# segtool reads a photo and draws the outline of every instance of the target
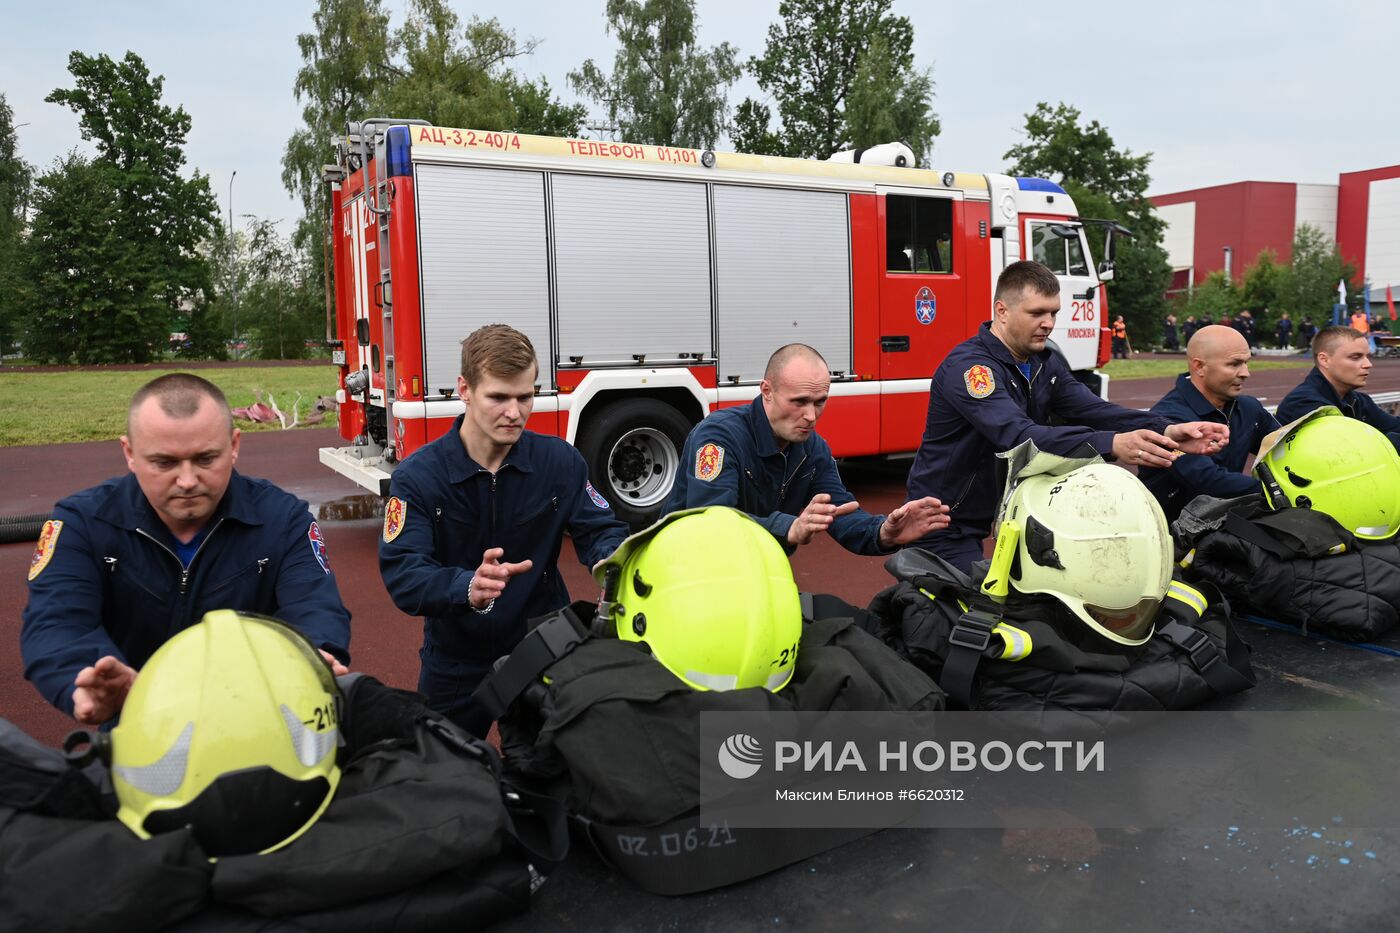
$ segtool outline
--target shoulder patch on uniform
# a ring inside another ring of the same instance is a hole
[[[391,497],[387,502],[385,508],[383,532],[382,536],[385,543],[393,542],[399,536],[405,525],[407,509],[407,502],[397,497]]]
[[[313,520],[308,529],[307,536],[313,554],[325,573],[330,574],[327,551],[323,536],[317,521]]]
[[[609,509],[610,507],[606,499],[597,492],[590,482],[586,482],[585,486],[585,490],[592,502],[601,509]]]
[[[977,364],[965,371],[963,375],[965,386],[969,395],[974,398],[985,398],[995,390],[995,384],[993,372],[987,365]]]
[[[716,478],[720,473],[723,467],[725,452],[723,448],[713,443],[707,443],[697,451],[694,471],[694,475],[702,481],[709,482]]]
[[[43,525],[39,536],[28,573],[28,580],[33,582],[48,565],[54,553],[64,521],[50,519]]]

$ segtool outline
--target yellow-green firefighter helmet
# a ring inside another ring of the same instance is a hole
[[[1261,455],[1254,468],[1272,508],[1311,508],[1325,513],[1358,538],[1384,541],[1400,531],[1400,458],[1389,438],[1368,424],[1345,416],[1335,408],[1324,408],[1301,421]]]
[[[779,691],[792,677],[802,625],[800,600],[788,559],[771,533],[740,511],[718,506],[674,512],[626,540],[594,573],[604,585],[610,568],[619,570],[614,610],[618,638],[645,643],[658,661],[689,686],[707,691],[758,687]]]
[[[1011,586],[1023,593],[1039,593],[1055,597],[1087,625],[1106,638],[1125,645],[1141,645],[1153,635],[1155,617],[1172,578],[1172,545],[1167,523],[1159,504],[1137,478],[1120,467],[1094,462],[1063,475],[1038,474],[1022,480],[1011,493],[1004,516],[1020,534],[1010,577]]]
[[[328,665],[301,633],[273,619],[222,610],[208,613],[199,623],[175,635],[154,654],[138,674],[111,737],[112,775],[119,804],[118,818],[142,838],[189,826],[207,854],[218,856],[272,851],[294,840],[317,819],[329,803],[339,782],[337,758],[340,693]]]

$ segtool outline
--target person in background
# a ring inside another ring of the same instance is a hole
[[[1305,315],[1304,319],[1298,324],[1298,336],[1302,348],[1309,351],[1317,332],[1317,327],[1311,320],[1310,316]]]
[[[1369,315],[1362,309],[1357,309],[1350,317],[1351,328],[1359,333],[1366,339],[1369,350],[1373,355],[1376,349],[1374,338],[1371,333],[1371,324]]]
[[[1280,349],[1288,349],[1292,347],[1293,324],[1287,311],[1283,311],[1276,325],[1276,340],[1277,344]]]
[[[1169,312],[1164,320],[1163,335],[1163,345],[1165,350],[1175,352],[1180,349],[1177,318],[1174,313]]]

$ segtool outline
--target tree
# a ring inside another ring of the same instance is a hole
[[[282,181],[287,190],[300,199],[304,211],[292,240],[311,254],[317,277],[323,281],[328,305],[333,289],[330,259],[329,202],[320,167],[331,160],[331,140],[344,133],[348,121],[369,116],[369,100],[388,75],[389,18],[381,0],[318,0],[313,16],[314,31],[298,34],[297,42],[303,61],[294,83],[294,95],[303,104],[302,125],[288,139],[282,161]]]
[[[939,131],[937,117],[927,109],[933,91],[930,74],[913,70],[913,27],[907,18],[889,14],[893,0],[782,0],[779,7],[781,22],[770,25],[764,55],[750,59],[749,66],[762,89],[776,100],[782,155],[823,158],[856,144],[851,119],[861,132],[885,131],[882,121],[887,120],[892,136],[918,146],[916,156],[927,158],[927,145]],[[747,101],[739,109],[745,119],[736,133],[736,143],[765,142],[764,105]],[[895,104],[888,115],[879,114],[879,107]],[[877,44],[883,48],[878,59],[871,51]]]
[[[297,42],[303,61],[294,84],[294,95],[303,105],[303,124],[288,140],[283,158],[283,182],[289,192],[299,197],[309,218],[321,218],[325,212],[325,187],[321,178],[321,165],[329,160],[331,138],[344,133],[347,121],[367,116],[369,100],[388,72],[389,19],[380,0],[319,0],[313,16],[314,32],[298,34]]]
[[[1146,197],[1152,153],[1135,155],[1128,149],[1119,150],[1108,131],[1096,120],[1081,126],[1079,109],[1061,103],[1054,108],[1042,101],[1026,117],[1025,142],[1012,147],[1002,156],[1011,162],[1009,174],[1046,178],[1060,184],[1071,196],[1082,217],[1119,221],[1133,232],[1131,240],[1116,239],[1115,278],[1107,285],[1111,299],[1111,313],[1123,315],[1131,333],[1159,335],[1168,304],[1163,296],[1170,283],[1171,269],[1161,243],[1165,226]],[[1091,248],[1102,258],[1103,237],[1098,228],[1090,226]]]
[[[105,279],[117,301],[105,311],[121,320],[121,327],[112,328],[113,321],[75,322],[79,328],[93,327],[95,340],[78,342],[97,355],[78,362],[147,361],[167,346],[172,324],[183,305],[211,289],[208,267],[197,246],[213,232],[217,208],[206,176],[196,173],[188,180],[180,174],[185,161],[184,146],[192,122],[183,108],[162,104],[163,76],[152,76],[140,57],[129,51],[119,63],[104,54],[92,57],[73,51],[68,61],[75,87],[55,89],[45,100],[67,106],[78,115],[82,137],[95,143],[98,153],[92,167],[114,199],[115,227],[106,232],[120,252],[119,262],[110,262],[105,249],[87,258],[73,254],[77,274]]]
[[[707,50],[697,46],[694,0],[607,0],[608,32],[617,34],[619,45],[611,75],[604,74],[591,58],[568,77],[575,90],[604,105],[607,122],[617,137],[637,142],[699,149],[712,148],[727,129],[727,89],[740,75],[736,49],[726,42]]]
[[[444,0],[411,0],[404,23],[391,37],[390,78],[380,84],[370,99],[376,112],[427,120],[438,125],[555,135],[577,135],[586,111],[582,105],[566,105],[553,96],[544,78],[536,83],[520,76],[509,67],[512,62],[535,51],[538,40],[522,40],[496,20],[473,18],[464,26]]]
[[[1272,333],[1287,297],[1291,273],[1288,267],[1277,263],[1275,251],[1268,249],[1260,251],[1254,262],[1245,271],[1241,279],[1239,290],[1239,308],[1249,310],[1255,322],[1256,332],[1261,338]]]
[[[532,81],[510,71],[506,63],[533,51],[537,42],[520,40],[494,20],[473,20],[464,28],[445,0],[410,0],[402,26],[392,31],[383,0],[318,0],[311,31],[297,36],[303,62],[293,88],[303,105],[303,124],[288,140],[283,158],[283,184],[301,200],[305,212],[292,237],[293,248],[304,251],[312,265],[309,277],[324,283],[319,287],[329,308],[334,287],[330,261],[329,204],[320,166],[332,160],[331,140],[343,133],[349,121],[375,116],[426,119],[440,124],[553,135],[577,135],[585,112],[583,105],[566,105],[553,96],[546,80]]]
[[[115,172],[109,165],[72,153],[55,163],[35,184],[33,225],[24,251],[25,285],[20,298],[29,307],[24,335],[26,357],[37,362],[117,362],[128,358],[129,338],[125,331],[143,332],[140,310],[132,305],[122,276],[104,274],[105,270],[118,269],[133,258],[130,245],[123,237]]]
[[[240,257],[239,268],[243,275],[240,286],[240,304],[245,312],[242,322],[243,330],[252,337],[255,357],[262,359],[285,359],[304,358],[307,354],[306,342],[323,336],[323,320],[319,281],[311,277],[314,267],[304,252],[300,253],[277,230],[275,221],[255,219],[243,244],[247,256]]]
[[[21,307],[17,300],[21,284],[19,269],[27,209],[32,181],[32,168],[18,155],[18,142],[12,111],[4,94],[0,92],[0,355],[9,350],[18,331]]]
[[[1241,309],[1240,291],[1221,269],[1207,275],[1204,281],[1194,287],[1185,300],[1178,313],[1182,316],[1193,315],[1199,320],[1209,319],[1215,324],[1228,324]]]
[[[731,135],[731,141],[736,151],[760,155],[786,155],[783,139],[771,129],[771,108],[747,97],[736,109]]]
[[[1336,300],[1338,282],[1346,280],[1349,293],[1357,290],[1355,267],[1343,260],[1334,241],[1318,228],[1308,224],[1301,224],[1295,230],[1289,276],[1285,292],[1287,306],[1296,320],[1309,315],[1319,324],[1330,323],[1333,304]]]
[[[931,109],[934,87],[930,71],[901,73],[896,69],[885,36],[875,35],[862,55],[849,92],[846,113],[850,145],[857,147],[868,147],[895,140],[906,142],[914,152],[918,164],[927,165],[931,162],[933,143],[940,130],[940,122]]]

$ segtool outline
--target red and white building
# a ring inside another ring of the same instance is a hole
[[[1358,270],[1358,284],[1370,280],[1373,300],[1383,299],[1387,285],[1400,290],[1400,164],[1389,167],[1343,173],[1335,184],[1245,181],[1149,197],[1168,226],[1163,242],[1174,271],[1173,290],[1189,288],[1212,272],[1223,269],[1238,278],[1265,248],[1273,251],[1278,262],[1289,263],[1294,235],[1299,225],[1309,223],[1336,241],[1343,257]]]

